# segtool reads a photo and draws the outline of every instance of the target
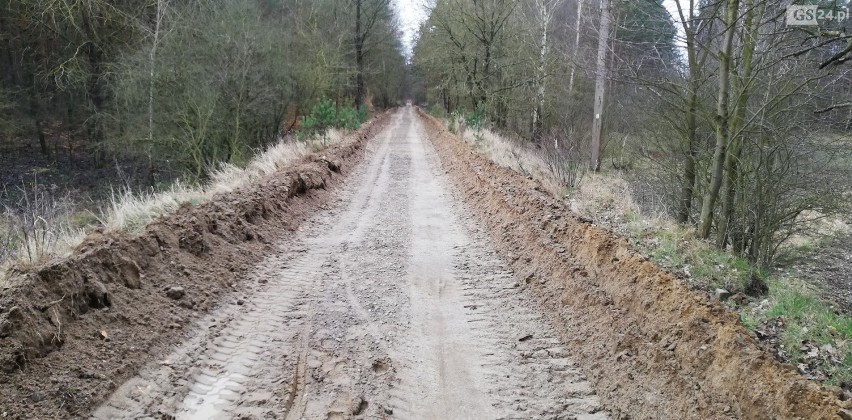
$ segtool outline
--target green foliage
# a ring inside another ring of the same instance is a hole
[[[290,37],[280,29],[286,18],[279,13],[266,13],[257,2],[225,1],[205,5],[194,3],[169,8],[163,20],[169,33],[160,35],[157,42],[155,61],[151,61],[153,41],[127,52],[117,67],[114,89],[116,102],[113,131],[119,141],[110,144],[110,150],[121,155],[130,151],[150,156],[155,161],[167,161],[175,169],[185,171],[196,179],[204,177],[208,168],[215,167],[219,162],[244,163],[251,150],[260,148],[277,137],[284,109],[292,93],[290,85],[292,74],[288,66],[287,49],[280,46]]]
[[[464,108],[456,108],[450,115],[448,126],[450,132],[456,134],[463,128],[464,114]]]
[[[480,130],[485,127],[486,119],[485,107],[480,104],[480,105],[476,107],[474,111],[466,114],[464,118],[465,124],[466,126],[475,130]]]
[[[470,128],[474,130],[478,141],[481,141],[481,130],[486,126],[486,114],[484,106],[479,106],[472,112],[466,112],[463,107],[457,108],[449,115],[448,122],[448,128],[453,133],[458,133],[464,129]]]
[[[338,124],[338,115],[334,104],[331,100],[324,98],[317,102],[312,111],[306,118],[302,126],[304,129],[309,130],[323,131]]]
[[[747,330],[751,331],[755,331],[758,327],[760,323],[760,319],[751,312],[749,311],[741,311],[740,314],[740,320],[742,324]]]
[[[363,105],[357,109],[353,107],[347,106],[340,108],[337,112],[337,117],[335,123],[335,127],[347,130],[354,130],[358,128],[367,120],[368,116],[366,109]]]
[[[292,110],[301,115],[321,98],[335,100],[351,97],[356,66],[351,28],[355,26],[355,9],[337,0],[314,0],[183,2],[129,0],[118,2],[56,0],[49,2],[28,1],[6,2],[0,17],[0,38],[9,59],[0,61],[0,139],[32,143],[53,126],[60,130],[47,136],[47,142],[68,141],[97,152],[103,164],[114,156],[141,160],[153,166],[168,166],[167,170],[201,178],[219,162],[244,163],[251,152],[277,139],[282,129],[291,129]],[[391,106],[397,103],[404,84],[405,63],[387,0],[362,0],[364,40],[363,75],[374,106]],[[354,128],[366,119],[366,110],[340,109],[329,122],[320,111],[307,125]],[[43,150],[59,149],[54,143]]]
[[[820,371],[826,374],[826,383],[833,385],[852,381],[852,324],[852,317],[838,311],[833,305],[818,297],[795,279],[773,279],[769,284],[768,309],[764,312],[756,313],[749,307],[742,308],[741,317],[745,326],[753,330],[763,321],[769,319],[782,319],[785,326],[779,337],[783,346],[783,350],[794,364],[803,363],[815,363]],[[806,342],[820,350],[821,356],[816,358],[809,357],[801,350]]]
[[[669,230],[655,230],[648,232],[633,233],[638,236],[654,236],[642,242],[642,246],[647,248],[653,260],[664,267],[671,268],[685,267],[693,277],[691,281],[707,289],[723,288],[733,293],[742,292],[748,294],[757,293],[766,281],[767,275],[765,271],[742,258],[718,249],[703,241],[696,240],[688,230],[678,227]]]
[[[368,118],[366,107],[362,106],[357,110],[351,106],[345,106],[338,109],[330,99],[321,99],[314,107],[311,113],[305,119],[302,126],[305,130],[317,132],[323,132],[330,128],[339,128],[347,130],[354,130],[360,127]]]

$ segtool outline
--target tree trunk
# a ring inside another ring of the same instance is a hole
[[[758,26],[755,22],[753,9],[755,0],[745,0],[745,15],[743,21],[741,71],[735,79],[736,95],[735,108],[732,112],[733,117],[730,122],[729,127],[731,142],[725,161],[725,176],[722,187],[722,207],[721,216],[718,222],[717,239],[717,246],[722,249],[726,247],[730,234],[730,226],[732,221],[739,175],[738,165],[745,139],[741,131],[745,122],[745,115],[751,91],[751,81],[754,69],[753,62],[753,55],[756,47]]]
[[[542,112],[544,108],[545,96],[545,85],[544,80],[546,76],[546,60],[548,52],[547,35],[550,17],[550,12],[543,1],[539,0],[537,5],[538,9],[540,29],[539,61],[536,71],[536,83],[537,85],[535,101],[532,112],[532,124],[531,137],[533,142],[537,142],[540,140],[542,127]]]
[[[598,45],[596,71],[596,84],[594,102],[594,115],[592,135],[590,167],[592,171],[598,171],[600,167],[600,159],[601,137],[604,101],[607,74],[606,61],[607,48],[609,37],[610,9],[610,0],[601,0],[601,15]]]
[[[569,100],[573,93],[575,81],[576,63],[578,54],[580,37],[580,30],[582,11],[584,0],[577,0],[577,15],[575,25],[575,34],[574,47],[572,53],[572,62],[570,68],[570,73],[568,90]]]
[[[86,52],[89,64],[89,71],[87,93],[92,106],[92,115],[88,119],[87,129],[88,141],[94,145],[94,156],[95,164],[101,166],[106,160],[103,149],[104,133],[103,123],[101,114],[104,109],[106,97],[103,80],[103,53],[100,47],[100,41],[94,27],[95,23],[90,10],[86,7],[81,7],[82,22],[87,37]]]
[[[728,124],[729,117],[730,85],[730,75],[732,63],[732,46],[739,3],[739,0],[727,0],[724,23],[725,27],[723,45],[719,55],[720,56],[719,87],[717,101],[717,114],[715,118],[715,133],[716,141],[711,168],[711,181],[703,199],[701,215],[700,236],[703,240],[709,237],[713,221],[713,214],[723,179],[727,148],[730,140],[730,134]]]
[[[33,75],[31,89],[29,90],[30,98],[30,115],[33,119],[34,126],[39,143],[40,151],[43,155],[49,157],[51,153],[46,140],[43,127],[43,122],[42,101],[37,87],[38,85]]]
[[[676,218],[679,223],[688,223],[691,214],[694,191],[694,186],[696,178],[696,161],[698,152],[697,135],[697,102],[698,104],[697,79],[694,83],[690,83],[686,127],[687,153],[678,210]]]
[[[363,104],[365,91],[363,70],[363,35],[361,31],[361,20],[362,4],[363,0],[355,0],[356,12],[355,44],[356,60],[356,82],[355,103],[355,107],[359,109]]]
[[[159,39],[159,35],[163,9],[163,0],[157,0],[155,23],[153,35],[153,42],[149,57],[149,75],[148,98],[148,140],[149,144],[153,142],[154,120],[154,84],[155,74],[156,56]],[[150,151],[149,153],[149,161],[150,159]]]
[[[483,73],[481,82],[480,87],[480,93],[479,104],[483,106],[486,104],[488,97],[487,91],[490,87],[490,78],[491,56],[491,45],[490,41],[485,44],[485,53],[483,65]]]
[[[149,75],[148,98],[148,127],[147,150],[146,152],[148,161],[149,181],[150,186],[154,187],[156,183],[155,170],[153,160],[154,113],[155,73],[157,48],[159,41],[160,26],[164,11],[163,6],[163,0],[157,0],[156,15],[154,25],[153,42],[149,57]]]
[[[689,73],[686,124],[685,130],[686,138],[686,159],[679,203],[675,219],[680,223],[688,223],[692,210],[692,202],[695,194],[696,168],[696,161],[698,152],[697,129],[697,109],[699,101],[700,75],[700,67],[697,55],[695,36],[695,24],[692,20],[694,5],[691,1],[688,12],[691,19],[687,22],[683,11],[679,8],[685,34]]]

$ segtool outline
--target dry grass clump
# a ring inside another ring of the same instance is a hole
[[[15,263],[22,267],[32,266],[53,255],[62,256],[68,255],[76,245],[80,243],[85,235],[84,231],[73,223],[72,216],[75,212],[75,204],[68,193],[58,196],[53,191],[35,181],[31,183],[23,183],[12,192],[4,189],[0,194],[4,203],[0,209],[0,284],[2,284],[7,270]]]
[[[222,164],[210,173],[210,180],[204,190],[206,195],[210,196],[220,193],[225,193],[233,191],[243,186],[259,180],[283,167],[312,153],[339,142],[344,138],[345,132],[338,129],[328,129],[323,135],[304,141],[278,142],[260,153],[244,168],[228,163]]]
[[[852,233],[852,225],[848,222],[838,217],[827,217],[823,214],[814,210],[808,210],[797,216],[797,224],[799,228],[796,233],[786,239],[784,243],[781,247],[781,251],[787,253],[794,253],[811,252],[827,239]]]
[[[580,185],[571,195],[569,201],[572,211],[587,218],[603,223],[619,225],[643,219],[639,206],[634,202],[629,182],[616,173],[605,172],[605,173],[588,173]]]
[[[290,139],[279,141],[258,154],[243,168],[225,162],[210,173],[210,179],[205,185],[199,186],[188,185],[182,182],[176,182],[168,190],[157,192],[145,192],[138,194],[126,190],[118,194],[114,194],[110,204],[103,212],[101,221],[107,231],[137,232],[158,217],[172,212],[185,203],[198,204],[208,201],[217,194],[230,192],[255,182],[291,163],[304,157],[313,152],[343,140],[344,133],[339,130],[329,130],[324,135],[303,141],[297,141]]]
[[[499,165],[510,168],[520,173],[528,174],[532,171],[543,171],[546,165],[536,154],[531,151],[529,147],[523,147],[517,141],[511,140],[495,133],[487,128],[478,130],[468,129],[463,131],[463,137],[465,141],[475,146],[477,150]]]
[[[178,180],[166,190],[158,192],[144,191],[137,194],[128,188],[118,192],[114,192],[107,207],[102,210],[102,215],[99,219],[106,231],[119,231],[138,232],[154,219],[161,216],[175,211],[184,203],[191,203],[196,204],[207,200],[207,195],[204,190]]]
[[[289,164],[306,156],[313,152],[343,140],[343,133],[338,130],[330,130],[322,136],[308,139],[304,141],[279,141],[258,154],[243,168],[225,162],[210,173],[210,180],[204,186],[194,186],[178,181],[165,191],[136,194],[126,190],[118,194],[114,194],[110,204],[103,213],[102,222],[107,231],[128,232],[133,233],[141,230],[155,219],[178,209],[184,203],[199,204],[210,200],[217,194],[230,192],[260,180]]]
[[[566,153],[556,153],[566,148],[565,144],[553,146],[553,139],[544,140],[539,147],[523,143],[519,140],[500,135],[486,128],[478,130],[468,129],[461,131],[462,138],[479,152],[497,164],[538,180],[552,195],[566,198],[572,211],[616,230],[626,232],[626,223],[647,219],[640,216],[640,208],[633,200],[630,185],[618,172],[588,173],[585,169],[585,163],[576,162],[577,156]],[[568,185],[566,172],[573,169],[577,172],[575,180]],[[662,222],[658,216],[648,219],[656,222]]]
[[[477,151],[499,165],[513,170],[523,175],[535,178],[551,193],[556,196],[564,196],[579,186],[585,173],[585,166],[579,164],[573,150],[565,144],[551,139],[544,140],[542,145],[536,146],[524,143],[520,139],[503,136],[486,128],[479,129],[466,129],[462,131],[462,138],[477,149]]]
[[[244,169],[225,162],[210,173],[209,181],[203,185],[192,185],[178,180],[165,190],[135,192],[127,187],[114,192],[110,200],[94,219],[107,232],[137,233],[155,219],[173,212],[186,203],[197,204],[208,201],[218,194],[230,192],[255,182],[291,163],[303,158],[311,153],[339,142],[344,138],[345,133],[340,130],[329,130],[321,136],[298,141],[292,138],[282,139],[256,155]],[[0,208],[0,285],[5,281],[7,271],[14,266],[25,268],[40,264],[52,258],[68,256],[84,239],[87,232],[80,223],[73,220],[76,205],[69,195],[59,197],[36,182],[30,187],[25,186],[15,195],[21,197],[17,202]],[[6,203],[8,194],[0,193]]]

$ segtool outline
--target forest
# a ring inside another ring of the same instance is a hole
[[[3,0],[0,4],[0,244],[0,275],[15,263],[36,264],[57,255],[66,255],[90,230],[138,227],[188,201],[201,202],[213,191],[231,188],[237,181],[219,179],[231,177],[243,182],[275,168],[273,158],[292,159],[329,142],[328,128],[356,129],[373,111],[395,106],[401,97],[406,69],[395,16],[389,0],[289,0],[215,1]],[[269,148],[265,161],[249,169],[251,159]]]
[[[356,127],[375,109],[390,108],[409,98],[434,113],[476,128],[489,128],[542,151],[567,188],[576,187],[584,171],[609,167],[630,172],[633,182],[641,184],[640,205],[695,229],[698,236],[759,266],[770,267],[784,241],[817,223],[848,211],[852,78],[848,61],[852,55],[848,21],[828,20],[813,26],[788,26],[783,3],[765,0],[678,1],[667,7],[659,1],[515,0],[440,0],[422,5],[428,13],[412,46],[403,46],[396,3],[386,0],[127,1],[5,1],[0,16],[0,149],[9,162],[3,173],[4,195],[11,203],[28,184],[96,184],[88,189],[160,187],[179,179],[200,183],[222,164],[245,165],[255,152],[300,129],[311,132],[331,126]],[[830,6],[844,11],[848,2]]]
[[[660,1],[496,0],[478,1],[438,0],[421,32],[413,62],[418,99],[437,114],[459,117],[474,125],[486,124],[558,157],[569,173],[604,165],[633,171],[651,191],[645,206],[696,228],[699,236],[762,266],[769,266],[784,240],[814,222],[848,210],[849,190],[852,71],[847,61],[852,57],[848,21],[824,21],[817,27],[787,26],[783,2],[757,0],[679,1],[667,8]],[[844,11],[848,2],[832,6]]]
[[[324,97],[334,102],[335,107],[388,107],[398,103],[405,68],[389,0],[326,0],[188,1],[148,0],[115,2],[106,0],[62,1],[5,0],[0,7],[0,110],[0,143],[4,154],[35,144],[40,154],[56,161],[88,158],[94,166],[111,165],[116,158],[140,162],[155,186],[158,172],[171,172],[200,179],[219,162],[244,163],[252,150],[263,147],[290,130]]]

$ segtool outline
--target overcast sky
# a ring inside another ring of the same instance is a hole
[[[392,0],[400,21],[403,39],[402,40],[405,50],[406,57],[410,58],[418,30],[421,24],[428,16],[429,3],[431,5],[433,0]],[[663,0],[663,6],[668,10],[676,24],[679,37],[683,36],[676,5],[675,0]],[[597,0],[592,0],[593,7],[598,7]],[[682,40],[678,40],[678,44],[682,44]]]
[[[405,49],[406,56],[410,58],[414,41],[416,37],[417,31],[420,25],[428,16],[428,8],[426,5],[427,0],[393,0],[397,14],[399,18],[403,35],[402,41]]]

